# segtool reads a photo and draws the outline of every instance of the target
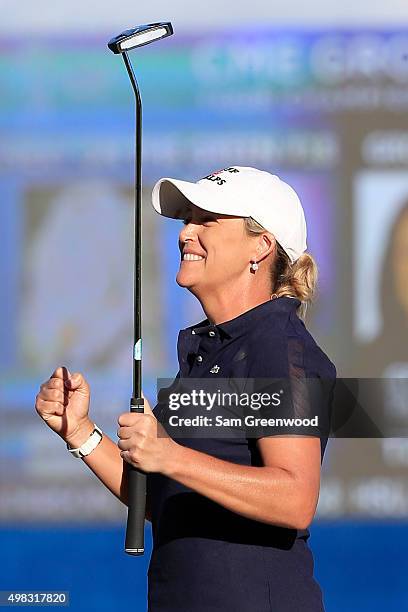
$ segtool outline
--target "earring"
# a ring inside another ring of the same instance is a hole
[[[259,266],[257,262],[252,262],[250,266],[250,269],[255,272],[258,270]]]

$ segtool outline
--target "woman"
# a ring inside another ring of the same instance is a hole
[[[126,477],[122,459],[148,473],[147,519],[152,521],[154,545],[149,571],[149,611],[154,612],[266,611],[315,612],[323,610],[321,590],[313,577],[313,558],[307,544],[308,530],[318,502],[320,471],[326,440],[315,436],[256,436],[173,438],[167,435],[159,422],[169,407],[159,402],[153,412],[146,400],[145,415],[126,413],[119,415],[118,446],[104,434],[100,440],[88,415],[89,388],[81,374],[67,375],[64,368],[58,368],[42,387],[35,403],[38,414],[74,449],[88,443],[83,460],[119,499],[127,504]],[[196,183],[163,178],[153,189],[153,205],[160,214],[185,220],[179,238],[181,260],[176,282],[198,297],[207,318],[199,324],[181,331],[178,340],[179,371],[176,379],[213,378],[242,379],[304,377],[335,378],[335,368],[308,333],[300,317],[313,295],[317,267],[306,249],[306,226],[302,207],[294,190],[276,176],[256,169],[233,166],[207,176]],[[87,443],[92,434],[97,442]]]

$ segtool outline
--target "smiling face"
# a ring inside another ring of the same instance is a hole
[[[243,218],[215,213],[208,212],[192,204],[190,211],[179,236],[179,245],[181,256],[180,268],[177,275],[176,280],[179,285],[186,288],[199,298],[203,298],[210,292],[223,292],[232,286],[237,287],[237,283],[248,283],[250,261],[258,259],[256,255],[259,242],[259,238],[250,237],[245,231]]]

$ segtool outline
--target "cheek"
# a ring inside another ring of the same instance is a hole
[[[216,265],[219,270],[225,271],[231,274],[236,271],[242,271],[247,266],[249,266],[249,260],[245,253],[245,251],[237,245],[235,241],[230,241],[224,240],[222,244],[215,247],[209,250],[206,263],[209,265]]]
[[[218,227],[205,228],[200,237],[201,242],[207,253],[207,257],[206,266],[217,266],[217,268],[224,271],[225,267],[231,273],[245,269],[249,264],[250,260],[249,251],[250,244],[246,240],[242,233],[242,228],[240,224],[229,220]]]

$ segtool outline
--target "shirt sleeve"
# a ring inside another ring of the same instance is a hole
[[[295,336],[281,336],[264,345],[263,360],[253,359],[249,368],[245,391],[252,397],[245,412],[246,434],[247,438],[258,438],[279,435],[296,435],[320,437],[324,446],[327,441],[330,423],[332,391],[336,372],[327,367],[323,353],[313,344],[308,345],[303,338]],[[318,350],[314,355],[315,346]]]

